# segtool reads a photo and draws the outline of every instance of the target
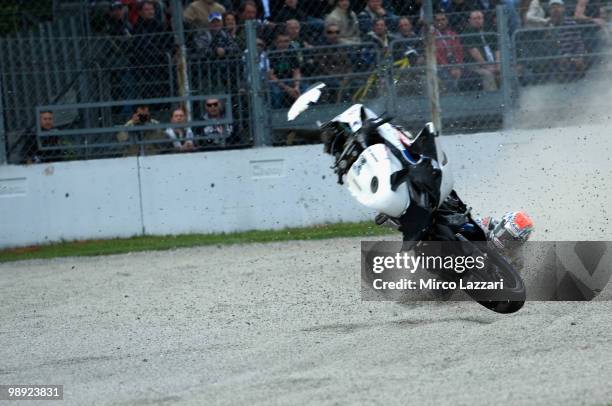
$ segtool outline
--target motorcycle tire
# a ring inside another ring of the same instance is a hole
[[[466,282],[494,282],[503,279],[503,290],[492,293],[486,290],[473,290],[463,289],[466,294],[483,306],[498,313],[508,314],[516,312],[522,308],[526,299],[526,288],[523,279],[519,273],[504,257],[494,250],[489,248],[482,248],[481,251],[486,255],[488,266],[481,270],[473,269],[460,277]],[[496,300],[489,296],[502,295],[505,300]]]

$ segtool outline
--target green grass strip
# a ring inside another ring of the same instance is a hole
[[[259,243],[295,240],[315,240],[342,237],[373,236],[386,235],[398,232],[390,228],[377,226],[372,222],[341,223],[299,228],[289,228],[281,230],[250,231],[222,234],[193,234],[173,236],[138,236],[129,238],[98,240],[75,241],[8,249],[0,251],[0,262],[5,262],[32,259],[44,259],[60,257],[85,256],[94,256],[143,251],[164,250],[179,248],[212,245]]]

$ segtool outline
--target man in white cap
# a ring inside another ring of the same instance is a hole
[[[197,51],[201,56],[205,56],[211,59],[218,59],[231,57],[240,54],[241,50],[237,43],[223,28],[223,23],[222,14],[215,12],[211,12],[208,17],[209,28],[197,36],[194,40],[195,46]]]
[[[576,22],[565,15],[565,6],[563,0],[550,0],[549,3],[550,26],[557,28],[551,32],[553,37],[551,43],[551,50],[556,55],[562,58],[552,62],[558,71],[565,76],[564,79],[571,79],[573,78],[565,75],[579,76],[584,72],[585,68],[584,60],[581,55],[585,53],[585,47],[580,32],[576,26]]]
[[[185,22],[188,24],[189,28],[208,28],[209,20],[209,15],[212,13],[218,13],[222,15],[225,13],[226,9],[220,4],[212,0],[195,0],[186,8],[183,14]]]

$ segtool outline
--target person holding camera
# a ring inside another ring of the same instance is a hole
[[[132,131],[122,131],[117,134],[117,140],[123,143],[130,142],[125,151],[125,155],[150,155],[160,152],[161,143],[153,143],[150,141],[165,141],[165,137],[161,129],[137,130]],[[149,125],[157,125],[161,123],[150,116],[149,106],[145,105],[139,105],[136,108],[130,120],[123,125],[127,127],[135,127]]]

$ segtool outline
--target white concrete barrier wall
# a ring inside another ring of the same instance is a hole
[[[65,240],[105,238],[134,236],[142,232],[137,164],[137,159],[115,159],[111,160],[84,161],[25,166],[0,166],[0,247],[19,246]]]
[[[152,234],[225,232],[258,229],[273,229],[345,221],[358,221],[373,217],[367,210],[356,203],[345,190],[338,185],[330,169],[331,157],[323,154],[321,145],[295,147],[254,149],[168,156],[158,156],[146,157],[141,160],[141,173],[143,204],[143,215],[146,232]]]
[[[298,147],[270,148],[133,158],[125,158],[28,166],[0,166],[0,247],[18,246],[63,240],[122,237],[145,233],[159,235],[172,234],[225,232],[254,229],[274,229],[342,221],[359,221],[373,218],[373,214],[353,201],[346,190],[338,185],[330,168],[330,157],[322,154],[320,145]],[[457,190],[475,213],[500,215],[507,210],[525,209],[536,219],[537,239],[609,239],[612,202],[612,139],[604,126],[570,128],[443,137],[443,143],[453,167]]]

